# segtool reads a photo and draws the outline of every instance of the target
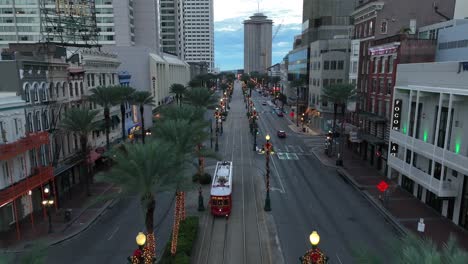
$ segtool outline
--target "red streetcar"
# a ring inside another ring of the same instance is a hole
[[[222,162],[217,162],[217,163],[212,183],[211,192],[210,202],[211,206],[211,213],[216,216],[229,216],[231,211],[232,201],[231,197],[232,191],[232,161],[224,161]]]

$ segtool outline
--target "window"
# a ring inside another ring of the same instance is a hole
[[[339,84],[343,83],[343,79],[338,79],[336,80],[337,84]]]
[[[378,63],[377,58],[374,58],[373,61],[373,73],[377,73],[378,69]]]
[[[387,79],[387,84],[386,86],[387,90],[387,94],[391,94],[393,89],[392,83],[392,79],[390,78]]]
[[[66,90],[65,92],[66,88],[66,84],[65,83],[62,87],[62,93],[64,98],[66,95]]]
[[[381,25],[380,30],[382,34],[386,34],[387,32],[387,19],[386,21],[385,19],[381,21]]]
[[[45,110],[43,114],[43,123],[44,129],[49,129],[49,123],[48,110]]]
[[[330,64],[330,62],[328,61],[324,61],[324,70],[329,70]]]
[[[35,123],[36,131],[41,131],[41,115],[39,111],[38,110],[35,114]]]
[[[106,86],[106,74],[102,74],[102,81],[104,86]]]
[[[332,70],[336,70],[337,68],[337,61],[331,61],[331,65],[330,69]]]
[[[344,61],[338,61],[338,67],[337,65],[338,69],[339,70],[343,70],[344,68]]]
[[[358,62],[357,61],[353,61],[352,63],[352,67],[351,72],[355,74],[356,73],[357,73]]]
[[[369,23],[369,30],[368,35],[373,35],[374,31],[373,33],[374,26],[373,28],[373,23],[372,19]]]
[[[393,56],[389,56],[388,59],[388,72],[391,73],[393,72],[393,68],[394,60]]]
[[[381,66],[380,69],[380,73],[385,73],[386,59],[383,57],[381,57],[380,62],[381,63],[380,66]]]
[[[376,92],[377,80],[378,79],[374,78],[372,80],[372,85],[371,90],[374,94]]]
[[[15,128],[15,132],[17,136],[19,132],[19,123],[18,125],[19,120],[18,119],[14,119]]]
[[[78,96],[79,95],[78,88],[78,83],[75,83],[75,95]]]
[[[7,142],[7,133],[5,129],[5,123],[2,121],[0,121],[0,134],[2,142],[5,143]]]
[[[379,93],[382,94],[385,92],[385,82],[384,78],[379,78]]]
[[[55,94],[58,99],[59,96],[59,83],[57,83],[55,89]]]
[[[33,128],[33,124],[32,115],[31,113],[28,113],[26,120],[28,131],[29,132],[34,132]]]
[[[73,97],[73,85],[71,82],[69,85],[69,91],[70,97]]]
[[[28,102],[30,101],[30,92],[29,85],[26,85],[25,92],[25,101]]]
[[[410,28],[410,34],[415,34],[416,32],[416,19],[410,19],[409,30]]]
[[[323,79],[323,84],[322,82],[323,86],[323,87],[327,87],[329,84],[329,79]]]
[[[84,93],[83,82],[80,82],[80,90],[82,96]]]
[[[95,84],[95,75],[93,74],[91,74],[91,84],[94,88]]]
[[[37,89],[35,86],[32,90],[33,95],[33,99],[34,101],[38,101],[37,90]]]
[[[87,77],[87,86],[90,87],[91,85],[91,75],[88,74]]]

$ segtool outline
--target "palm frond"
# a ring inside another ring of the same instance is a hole
[[[217,105],[218,101],[217,99],[212,92],[205,88],[193,88],[191,89],[190,89],[185,92],[183,100],[188,104],[192,105],[196,107],[207,108],[214,107],[212,106]]]
[[[91,101],[105,108],[109,108],[114,105],[116,105],[120,103],[118,99],[118,88],[115,87],[117,86],[111,86],[103,87],[105,86],[101,86],[94,88],[90,89],[91,94],[89,98]]]
[[[91,131],[99,129],[97,125],[93,120],[98,115],[98,111],[94,110],[90,110],[85,108],[71,108],[65,113],[64,118],[60,121],[59,126],[62,129],[68,132],[75,132],[87,136]]]
[[[154,106],[154,99],[150,92],[144,91],[137,91],[133,93],[132,98],[132,103],[135,105],[144,106],[142,105],[147,105]]]

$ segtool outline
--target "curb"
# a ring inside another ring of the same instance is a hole
[[[355,181],[353,177],[349,175],[347,171],[342,168],[337,168],[336,170],[339,175],[345,180],[351,183],[352,186],[361,193],[361,195],[373,205],[380,213],[395,229],[400,235],[405,235],[409,234],[408,229],[398,222],[398,220],[371,195],[360,185]]]

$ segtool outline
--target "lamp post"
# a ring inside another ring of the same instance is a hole
[[[218,119],[219,117],[218,108],[216,108],[215,115],[215,123],[216,127],[215,128],[215,151],[218,151],[218,129],[219,131],[218,126]]]
[[[46,212],[48,219],[49,228],[48,229],[48,233],[53,233],[52,223],[51,218],[51,208],[54,204],[54,199],[48,187],[45,187],[43,191],[44,193],[43,197],[45,198],[42,201],[42,205],[46,208]]]
[[[144,247],[146,243],[146,236],[143,232],[139,232],[137,236],[136,237],[136,242],[138,246],[138,248],[134,251],[132,256],[128,257],[128,259],[130,262],[131,263],[144,263],[144,258],[143,253]]]
[[[270,154],[273,154],[273,145],[269,142],[270,138],[270,134],[267,134],[265,138],[266,142],[264,146],[264,151],[266,154],[266,197],[265,202],[264,211],[271,211],[270,191],[270,170],[269,166]]]
[[[256,151],[257,147],[256,137],[257,135],[257,126],[256,121],[257,117],[257,113],[255,109],[254,107],[254,109],[252,119],[253,134],[254,138],[253,147],[253,151]]]
[[[318,247],[318,245],[320,241],[320,237],[317,231],[313,231],[309,236],[309,240],[312,244],[312,248],[307,251],[304,255],[299,258],[302,264],[324,264],[328,262],[328,258]]]

